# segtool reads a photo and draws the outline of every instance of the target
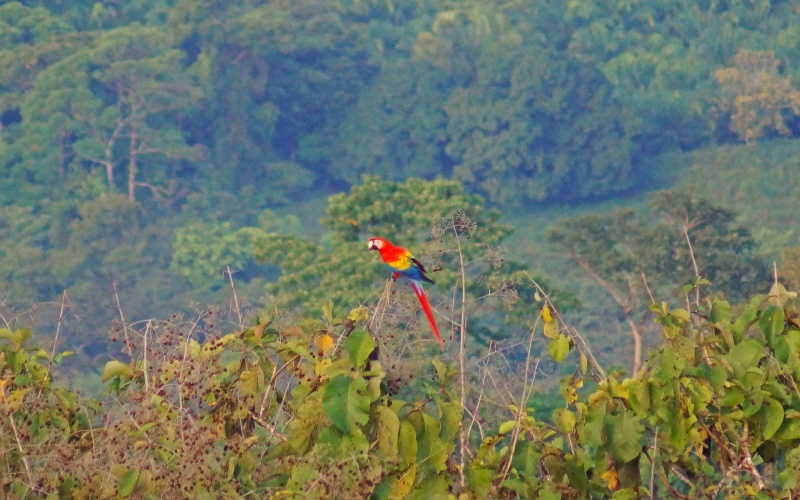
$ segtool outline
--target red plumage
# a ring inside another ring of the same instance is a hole
[[[407,277],[411,283],[414,292],[431,327],[435,337],[441,348],[445,347],[433,315],[432,309],[422,286],[423,281],[435,283],[425,275],[425,270],[421,263],[405,248],[393,245],[388,241],[382,238],[371,238],[368,243],[368,249],[377,250],[383,261],[392,272],[395,278],[399,275]]]
[[[444,347],[444,343],[439,332],[438,327],[435,321],[430,304],[424,291],[421,284],[415,281],[411,281],[412,287],[419,301],[423,311],[427,318],[432,329],[435,338],[443,350]]]

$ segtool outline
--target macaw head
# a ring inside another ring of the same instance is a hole
[[[382,238],[375,237],[370,239],[368,242],[368,250],[379,250],[385,246],[389,245],[388,241]]]

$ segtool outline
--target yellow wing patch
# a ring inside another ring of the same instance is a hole
[[[403,271],[409,269],[411,266],[411,256],[409,252],[405,252],[405,253],[398,255],[396,259],[390,262],[387,262],[388,265],[398,270]]]

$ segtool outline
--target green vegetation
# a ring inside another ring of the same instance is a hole
[[[6,497],[238,498],[244,496],[418,498],[584,498],[793,496],[798,488],[797,297],[782,286],[800,287],[800,150],[800,14],[795,1],[540,1],[422,0],[404,3],[370,0],[241,1],[153,0],[6,3],[0,4],[0,429],[0,487]],[[437,351],[406,282],[394,280],[364,244],[369,236],[382,236],[413,250],[436,282],[426,288],[448,347]]]
[[[564,322],[549,298],[527,307],[532,323],[521,344],[523,358],[513,361],[516,377],[502,376],[513,350],[500,349],[483,358],[467,359],[465,349],[473,303],[462,300],[456,324],[461,343],[434,357],[410,356],[406,328],[391,320],[392,292],[387,289],[376,308],[357,307],[341,318],[328,305],[322,318],[284,327],[265,319],[248,328],[219,329],[220,313],[206,310],[194,318],[119,325],[115,339],[123,342],[124,361],[108,361],[102,375],[112,397],[104,404],[53,385],[53,369],[68,353],[47,352],[29,343],[30,329],[0,329],[0,420],[7,431],[0,438],[4,494],[36,498],[56,494],[65,498],[155,497],[234,498],[249,495],[326,498],[336,495],[381,498],[426,498],[454,493],[474,498],[650,497],[791,496],[798,490],[797,442],[800,437],[800,327],[797,323],[797,295],[776,282],[768,295],[754,295],[737,315],[728,302],[705,294],[701,283],[683,288],[690,309],[672,308],[665,302],[649,304],[664,340],[633,378],[604,371],[579,333]],[[552,361],[570,366],[560,385],[561,404],[543,419],[532,396],[541,360],[533,347],[544,343]],[[455,247],[469,236],[455,231],[442,237]]]
[[[126,310],[135,316],[166,315],[190,302],[223,301],[225,265],[255,292],[274,277],[274,269],[261,270],[248,254],[245,227],[299,237],[300,228],[312,227],[311,244],[326,246],[340,227],[318,239],[316,222],[264,224],[264,210],[291,216],[295,207],[359,185],[366,174],[401,183],[410,178],[447,178],[461,182],[465,191],[504,209],[596,200],[647,189],[681,163],[678,151],[701,155],[713,172],[729,171],[724,158],[741,156],[732,142],[762,143],[755,157],[785,159],[769,152],[776,136],[793,135],[797,126],[797,14],[791,2],[721,3],[647,1],[638,4],[522,1],[495,5],[472,1],[427,0],[402,7],[389,2],[205,2],[158,0],[122,6],[115,3],[6,2],[0,8],[0,234],[5,235],[0,276],[4,297],[15,310],[38,301],[53,301],[66,289],[74,303],[87,306],[86,329],[101,332],[117,308],[108,291],[114,281]],[[753,232],[764,255],[778,256],[791,243],[789,235]],[[199,247],[226,239],[225,249],[215,257]],[[730,207],[747,218],[749,200]]]

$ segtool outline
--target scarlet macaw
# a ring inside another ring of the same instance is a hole
[[[411,285],[430,324],[435,337],[441,348],[445,347],[433,315],[431,307],[422,286],[422,281],[433,283],[435,282],[426,276],[424,267],[407,249],[394,245],[382,238],[373,237],[369,239],[368,246],[369,250],[377,250],[382,260],[392,272],[394,279],[402,275],[409,279]]]

